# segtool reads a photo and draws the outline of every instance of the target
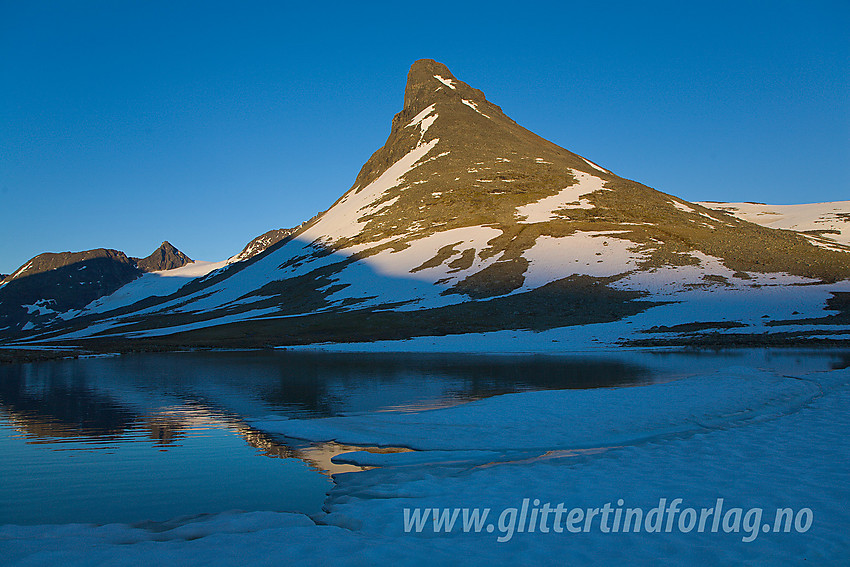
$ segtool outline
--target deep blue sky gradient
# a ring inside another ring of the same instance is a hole
[[[198,2],[19,2],[0,0],[0,272],[8,273],[39,252],[111,247],[144,257],[166,238],[195,259],[223,260],[266,229],[293,226],[326,208],[349,188],[364,161],[386,141],[392,116],[401,109],[407,69],[414,60],[427,57],[446,63],[458,78],[480,89],[519,124],[622,175],[686,199],[794,203],[850,199],[850,2],[840,1],[631,2],[484,3],[446,2],[380,3]]]

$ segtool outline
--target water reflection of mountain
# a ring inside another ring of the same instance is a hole
[[[169,449],[199,431],[212,428],[228,430],[269,458],[298,458],[317,470],[331,470],[330,457],[342,448],[310,445],[270,436],[245,424],[251,418],[272,415],[296,418],[308,418],[393,409],[407,410],[448,405],[497,394],[528,390],[626,386],[679,376],[687,369],[725,368],[757,355],[758,364],[803,373],[827,367],[844,367],[850,359],[846,352],[755,354],[741,351],[726,355],[659,353],[636,358],[640,363],[625,362],[616,358],[434,354],[353,354],[309,352],[207,352],[147,354],[0,366],[0,414],[32,444],[79,441],[95,445],[102,442],[147,440],[156,448]]]
[[[130,431],[145,436],[159,446],[171,446],[190,430],[210,426],[236,427],[246,440],[255,440],[258,433],[241,431],[244,417],[274,413],[291,417],[318,417],[407,406],[443,405],[501,393],[534,389],[599,387],[632,384],[645,380],[650,372],[640,366],[613,361],[543,357],[518,357],[390,354],[357,354],[240,352],[236,353],[168,353],[0,366],[0,405],[13,423],[33,440],[86,437],[100,440],[118,437]],[[271,455],[292,456],[279,442],[268,439],[257,445]]]
[[[85,439],[101,441],[114,440],[132,430],[139,431],[157,446],[170,446],[184,436],[188,426],[180,420],[161,415],[141,415],[136,413],[133,408],[121,405],[110,398],[77,383],[71,384],[53,381],[45,388],[29,389],[19,375],[5,376],[0,381],[0,405],[14,427],[26,436],[30,442],[47,443],[59,440],[74,440]]]
[[[134,432],[153,442],[154,446],[160,448],[176,445],[179,440],[194,431],[212,427],[226,428],[267,457],[284,459],[291,458],[302,460],[310,467],[321,472],[338,472],[363,469],[348,465],[335,465],[330,462],[332,456],[347,449],[341,446],[315,446],[297,442],[291,445],[243,423],[235,416],[225,416],[218,410],[195,401],[187,400],[182,404],[153,409],[148,413],[118,402],[108,393],[99,392],[78,374],[73,378],[33,372],[32,368],[18,367],[4,367],[0,377],[0,405],[13,426],[33,443],[48,443],[85,440],[97,442],[114,441],[127,433]]]
[[[108,397],[90,389],[85,380],[75,376],[37,372],[34,365],[5,365],[0,370],[0,405],[14,423],[23,428],[28,436],[34,438],[91,436],[101,438],[118,436],[133,426],[137,416]]]
[[[328,416],[347,411],[365,411],[382,408],[350,408],[350,398],[359,390],[378,389],[407,382],[411,391],[428,383],[440,385],[443,401],[466,401],[483,397],[526,390],[610,387],[638,384],[649,379],[651,371],[644,367],[619,361],[590,358],[573,358],[544,356],[506,357],[490,355],[424,354],[394,353],[382,354],[315,353],[293,352],[276,361],[270,357],[270,363],[277,362],[279,379],[277,383],[262,390],[263,400],[275,405],[293,406],[318,416]]]

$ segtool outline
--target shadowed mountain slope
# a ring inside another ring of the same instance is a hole
[[[39,327],[61,325],[65,319],[62,314],[71,315],[95,300],[110,295],[146,272],[176,268],[193,261],[166,241],[148,257],[144,259],[131,258],[121,251],[103,248],[79,252],[43,253],[31,259],[7,278],[0,289],[0,330],[5,330],[7,334]]]

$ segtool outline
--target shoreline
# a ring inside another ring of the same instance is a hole
[[[500,355],[504,356],[543,355],[559,356],[600,354],[628,351],[669,352],[720,352],[759,349],[818,351],[823,350],[850,350],[850,340],[819,338],[800,340],[785,339],[781,337],[751,337],[756,340],[743,340],[738,336],[727,336],[720,340],[704,340],[710,337],[697,337],[687,340],[659,339],[633,340],[622,344],[594,346],[590,348],[548,350],[522,349],[514,350],[478,348],[457,349],[453,348],[437,348],[429,349],[404,347],[404,341],[381,341],[377,343],[316,343],[303,345],[251,346],[226,347],[214,345],[164,345],[160,344],[132,345],[125,348],[116,348],[115,344],[102,345],[92,344],[83,346],[43,345],[29,347],[20,345],[0,345],[0,364],[18,364],[56,360],[65,360],[103,356],[117,356],[131,354],[191,352],[296,352],[382,354]],[[387,342],[399,343],[388,348]],[[421,338],[442,338],[448,335]]]

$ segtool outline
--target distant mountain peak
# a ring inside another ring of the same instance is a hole
[[[139,269],[145,272],[161,271],[179,268],[194,261],[179,250],[168,241],[163,241],[161,245],[150,255],[143,259],[137,259],[136,263]]]
[[[280,229],[273,229],[256,237],[252,240],[237,254],[228,259],[227,263],[230,264],[247,260],[261,253],[295,233],[300,227]]]
[[[6,277],[7,283],[16,280],[75,265],[83,266],[85,262],[97,259],[104,259],[109,261],[132,266],[132,261],[123,252],[112,249],[99,248],[80,252],[61,252],[57,253],[49,252],[42,253],[32,258],[10,275]]]

